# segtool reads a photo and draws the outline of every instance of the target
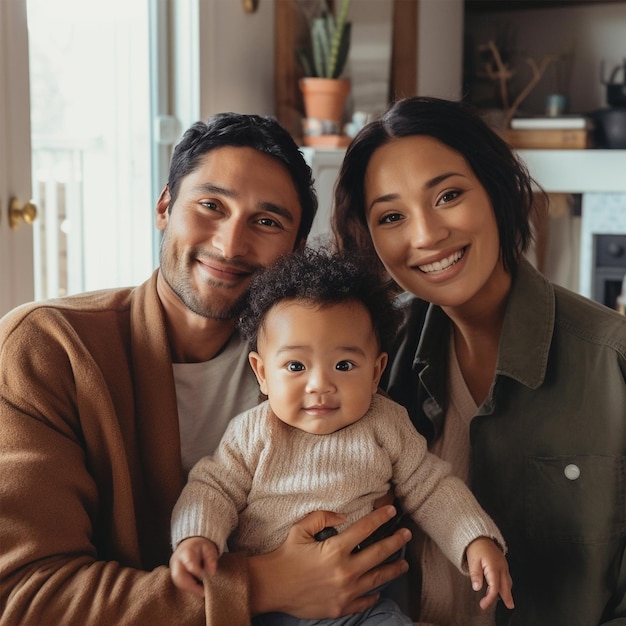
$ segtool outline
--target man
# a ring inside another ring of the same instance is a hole
[[[173,587],[168,571],[170,514],[188,470],[199,457],[214,450],[230,417],[258,402],[258,388],[247,362],[247,349],[234,330],[252,276],[280,256],[304,244],[317,204],[308,167],[290,136],[273,119],[223,113],[188,129],[173,153],[168,182],[156,205],[156,224],[163,233],[160,267],[146,283],[134,289],[111,290],[22,306],[5,316],[0,327],[0,624],[204,624],[204,602]],[[404,530],[353,556],[350,551],[393,514],[393,507],[383,507],[324,543],[312,541],[313,534],[340,521],[333,513],[315,512],[294,527],[284,545],[273,553],[251,558],[235,553],[224,560],[222,571],[206,585],[206,622],[212,625],[248,624],[251,614],[279,610],[310,618],[358,612],[376,601],[367,592],[403,572],[404,562],[377,566],[409,539]]]

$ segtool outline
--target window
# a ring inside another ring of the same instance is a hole
[[[150,52],[165,48],[162,0],[28,0],[28,19],[30,64],[33,195],[39,211],[39,219],[34,223],[35,299],[60,296],[88,290],[137,284],[145,280],[156,266],[156,233],[153,216],[156,190],[162,182],[168,154],[154,146],[153,123],[165,104],[156,97],[155,77],[167,84],[165,56]]]

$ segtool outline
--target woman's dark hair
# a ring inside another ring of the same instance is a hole
[[[266,269],[257,274],[252,281],[246,304],[239,320],[239,331],[249,343],[252,350],[256,350],[257,338],[268,313],[278,302],[300,300],[322,308],[340,303],[353,302],[362,304],[369,313],[376,336],[383,351],[389,351],[399,323],[399,312],[394,305],[394,294],[379,277],[377,271],[372,269],[360,256],[349,253],[337,253],[321,247],[316,249],[310,248],[284,256]]]
[[[364,179],[369,160],[379,147],[396,139],[413,136],[427,136],[436,139],[462,155],[486,191],[492,203],[500,239],[500,249],[504,267],[509,273],[514,271],[522,254],[528,247],[532,239],[530,220],[533,207],[533,181],[526,168],[503,139],[466,103],[423,97],[413,97],[400,100],[391,106],[381,118],[366,125],[353,140],[346,153],[335,189],[335,208],[333,214],[333,232],[339,249],[360,251],[367,256],[376,256],[366,221],[364,194]]]
[[[204,155],[212,150],[225,146],[242,147],[249,147],[277,159],[286,167],[296,187],[302,211],[302,218],[296,241],[304,240],[308,235],[317,210],[318,203],[311,171],[298,147],[291,136],[274,118],[228,112],[216,114],[206,122],[196,122],[186,131],[174,150],[171,161],[168,179],[168,186],[171,199],[170,210],[177,197],[181,180],[197,168]]]

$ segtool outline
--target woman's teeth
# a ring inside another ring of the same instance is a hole
[[[424,265],[417,266],[420,270],[426,273],[434,273],[442,271],[446,269],[460,260],[464,254],[464,248],[454,253],[448,257],[436,262]]]

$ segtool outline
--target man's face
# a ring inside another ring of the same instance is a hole
[[[186,308],[205,318],[223,320],[236,318],[253,275],[282,255],[294,251],[302,213],[297,191],[288,171],[279,161],[252,148],[227,146],[212,150],[205,155],[197,168],[181,180],[177,199],[169,212],[169,192],[165,192],[157,206],[157,226],[163,233],[160,256],[160,271],[166,283]]]

